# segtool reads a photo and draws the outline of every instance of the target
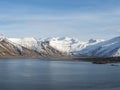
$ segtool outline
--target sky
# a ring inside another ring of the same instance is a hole
[[[88,40],[92,38],[97,39],[109,39],[118,36],[120,36],[120,0],[0,0],[0,33],[8,37],[15,37],[19,38],[28,37],[42,38],[53,37],[66,37],[64,36],[70,37],[74,37],[78,38],[83,41],[84,41]]]

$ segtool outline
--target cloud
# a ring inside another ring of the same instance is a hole
[[[108,34],[108,33],[119,32],[120,14],[119,9],[118,8],[113,10],[96,12],[92,11],[91,12],[87,11],[83,12],[77,11],[70,10],[72,11],[60,11],[41,8],[41,9],[32,8],[32,10],[28,10],[30,9],[26,7],[25,9],[23,8],[17,7],[17,9],[9,9],[12,10],[12,13],[7,12],[9,10],[8,8],[6,12],[1,12],[2,13],[0,16],[0,32],[2,33],[6,33],[10,36],[32,36],[42,37],[49,36],[66,36],[81,37],[88,38],[94,35],[94,37],[102,37],[103,33]],[[18,33],[21,35],[16,34],[16,35],[12,33]],[[107,38],[110,35],[106,35]],[[39,33],[41,35],[36,35]],[[113,34],[116,35],[116,33]]]

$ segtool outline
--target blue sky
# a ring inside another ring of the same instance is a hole
[[[81,40],[85,41],[91,38],[100,39],[98,38],[104,39],[108,39],[120,35],[120,0],[0,0],[0,33],[1,33],[9,37],[34,37],[38,38],[53,37],[64,37],[62,36],[76,37],[80,39]]]

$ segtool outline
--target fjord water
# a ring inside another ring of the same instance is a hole
[[[53,59],[0,59],[0,90],[120,90],[120,67],[118,66],[112,66],[109,64],[93,64],[89,62],[68,61],[63,61],[65,60],[60,61],[60,60],[57,61]]]

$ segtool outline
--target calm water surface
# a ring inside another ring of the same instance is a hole
[[[100,65],[98,64],[94,64],[87,62],[68,61],[56,61],[52,59],[0,59],[0,90],[120,90],[120,66],[112,66],[109,64],[104,64]]]

